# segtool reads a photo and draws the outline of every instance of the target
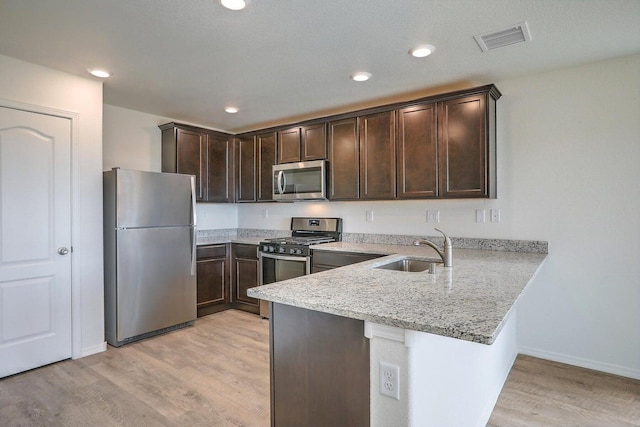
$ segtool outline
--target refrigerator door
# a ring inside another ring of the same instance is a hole
[[[154,331],[196,319],[196,277],[192,267],[192,260],[190,256],[193,244],[193,227],[168,227],[162,228],[129,229],[116,231],[117,247],[117,340],[121,341],[127,338]]]
[[[151,172],[120,169],[115,169],[117,194],[116,199],[116,228],[160,227],[188,225],[195,225],[195,177],[187,175]]]

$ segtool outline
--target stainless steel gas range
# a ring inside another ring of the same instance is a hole
[[[342,218],[324,218],[292,217],[291,222],[291,237],[268,239],[260,243],[259,285],[263,285],[309,274],[311,267],[311,246],[322,243],[341,241],[342,235]],[[269,315],[267,301],[260,301],[260,315],[266,319]]]

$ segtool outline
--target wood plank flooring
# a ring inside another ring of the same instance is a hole
[[[522,355],[519,355],[510,373],[487,426],[492,427],[509,426],[513,427],[524,426],[640,426],[640,381]]]
[[[68,360],[0,380],[0,426],[230,426],[269,427],[269,377],[268,322],[255,315],[233,310],[229,310],[198,319],[195,326],[156,337],[74,361]],[[511,372],[488,425],[492,427],[512,426],[640,426],[640,381],[628,379],[524,356],[519,356]]]
[[[270,425],[268,322],[254,315],[234,310],[230,310],[198,319],[194,326],[117,348],[109,347],[106,352],[75,360],[65,361],[0,380],[0,426],[229,426],[266,427]]]

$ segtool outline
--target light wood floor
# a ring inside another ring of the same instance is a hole
[[[255,315],[230,310],[198,319],[195,326],[139,342],[74,361],[65,361],[0,380],[0,426],[230,426],[269,427],[268,323]],[[640,382],[524,356],[519,356],[501,394],[488,426],[640,426]]]

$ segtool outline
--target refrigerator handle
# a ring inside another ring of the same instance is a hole
[[[195,176],[191,176],[191,189],[192,211],[192,242],[191,265],[191,274],[192,276],[196,275],[197,259],[196,260],[197,248],[197,239],[196,216],[196,204],[195,181]]]

